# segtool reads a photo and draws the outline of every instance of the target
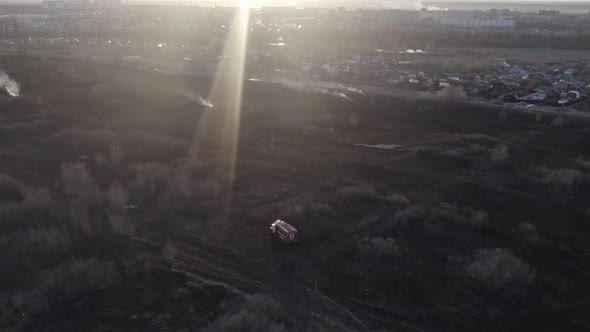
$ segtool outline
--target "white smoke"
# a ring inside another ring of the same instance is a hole
[[[390,0],[388,1],[383,2],[383,7],[388,8],[394,9],[415,10],[420,10],[424,7],[421,0]]]
[[[350,92],[356,93],[363,96],[366,96],[366,94],[360,89],[353,87],[345,86],[342,84],[338,83],[337,86],[338,89],[342,89],[347,91]]]
[[[14,80],[10,78],[6,72],[2,69],[0,69],[0,88],[1,88],[5,89],[8,94],[13,97],[18,97],[20,93],[20,84]]]
[[[449,9],[445,8],[442,8],[435,6],[430,5],[426,6],[423,4],[421,0],[389,0],[391,1],[386,1],[384,7],[389,8],[395,9],[416,10],[420,10],[424,8],[430,11],[445,11]]]
[[[350,102],[355,101],[348,94],[357,94],[366,95],[362,90],[352,87],[348,87],[343,85],[339,83],[325,82],[310,82],[306,83],[286,80],[282,80],[281,83],[287,87],[294,90],[299,91],[312,92],[331,96],[341,100]]]
[[[210,100],[194,93],[195,92],[187,91],[181,91],[179,94],[194,103],[209,108],[214,108],[214,106]]]
[[[435,6],[430,5],[426,7],[428,11],[447,11],[450,9],[446,8],[443,8]]]
[[[213,108],[214,106],[210,100],[204,98],[200,96],[198,98],[198,103],[202,105],[203,106],[210,108]]]

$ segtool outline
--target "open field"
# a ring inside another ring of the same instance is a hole
[[[0,278],[0,330],[26,331],[50,326],[57,330],[181,330],[270,330],[274,331],[333,330],[455,331],[460,330],[579,330],[590,327],[590,204],[590,122],[535,114],[501,112],[442,104],[424,108],[407,98],[380,99],[372,105],[251,81],[245,87],[234,180],[224,172],[231,160],[224,146],[213,149],[199,143],[198,127],[207,114],[216,111],[202,105],[212,83],[205,78],[170,75],[123,64],[109,64],[82,59],[2,56],[0,64],[23,88],[20,97],[0,96],[0,271],[10,271]],[[279,217],[299,228],[300,242],[286,247],[271,236],[268,226]]]

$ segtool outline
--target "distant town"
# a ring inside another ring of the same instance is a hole
[[[525,108],[574,106],[590,94],[590,63],[566,61],[559,56],[547,60],[531,62],[524,58],[486,52],[481,50],[499,50],[515,44],[524,48],[544,48],[553,50],[590,49],[590,15],[586,13],[562,13],[556,10],[540,10],[534,13],[502,9],[480,10],[441,10],[424,8],[420,10],[376,10],[333,8],[268,7],[251,9],[247,69],[248,76],[259,79],[339,83],[362,90],[365,86],[400,93],[417,93],[421,96],[443,92],[449,97],[482,100],[497,104],[506,103]],[[148,13],[154,7],[149,5],[122,6],[121,0],[44,0],[41,5],[5,6],[0,17],[0,30],[4,52],[11,54],[26,54],[30,52],[68,52],[95,58],[103,57],[164,72],[209,75],[214,75],[234,13],[235,7],[161,6],[158,18]],[[481,53],[465,58],[466,47],[477,47]]]

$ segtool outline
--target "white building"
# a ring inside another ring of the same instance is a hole
[[[430,21],[435,24],[468,28],[514,28],[516,25],[516,21],[513,17],[507,16],[499,16],[492,13],[487,13],[479,11],[424,11],[421,12],[420,17],[422,21]]]
[[[18,14],[16,15],[0,15],[0,23],[12,23],[19,26],[23,26],[37,28],[47,25],[48,15],[44,14]]]
[[[65,7],[65,1],[63,0],[43,0],[43,4],[42,4],[44,9],[49,9],[47,10],[56,9],[64,9]]]
[[[420,22],[420,15],[416,11],[398,10],[380,10],[377,16],[377,25],[382,26],[408,25],[417,24]]]

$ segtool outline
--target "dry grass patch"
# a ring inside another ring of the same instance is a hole
[[[486,249],[477,251],[474,258],[465,268],[467,274],[495,289],[501,289],[513,293],[524,293],[535,278],[535,273],[529,264],[516,256],[507,249],[498,249]]]
[[[125,188],[120,182],[116,181],[111,184],[105,195],[108,204],[111,209],[115,211],[123,211],[127,208],[129,194]]]
[[[42,314],[49,311],[58,312],[66,314],[81,303],[88,301],[95,292],[106,289],[112,285],[118,275],[114,265],[109,262],[104,262],[93,258],[86,260],[75,260],[67,261],[44,273],[39,276],[39,287],[34,290],[21,294],[16,294],[13,298],[13,303],[19,311],[27,314],[34,315]]]
[[[90,205],[94,204],[99,201],[100,195],[97,187],[90,173],[85,164],[81,163],[63,163],[60,174],[60,182],[65,195],[70,201],[78,201]]]
[[[397,240],[391,238],[373,237],[359,244],[359,249],[366,253],[372,254],[376,254],[391,257],[397,257],[401,255],[401,247]]]
[[[24,199],[26,189],[23,183],[15,178],[5,174],[0,174],[0,202],[5,201],[19,201]]]
[[[576,169],[550,169],[543,166],[535,169],[532,179],[533,182],[544,185],[559,192],[563,192],[570,193],[578,190],[582,186],[588,184],[590,176]]]

